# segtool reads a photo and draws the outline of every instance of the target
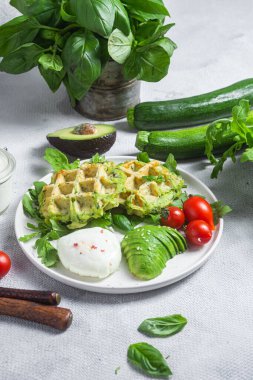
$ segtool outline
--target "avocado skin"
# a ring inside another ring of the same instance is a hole
[[[91,158],[94,154],[98,153],[99,154],[103,154],[110,150],[114,144],[116,140],[116,131],[108,135],[88,140],[66,140],[58,137],[54,137],[46,136],[49,143],[61,151],[72,156],[77,157],[83,159]]]

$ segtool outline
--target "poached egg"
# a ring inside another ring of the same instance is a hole
[[[98,227],[90,228],[79,230],[63,237],[58,240],[57,245],[59,258],[64,267],[72,272],[80,275],[81,276],[86,276],[100,278],[104,278],[116,271],[119,267],[121,260],[121,248],[119,242],[113,233],[105,229]]]

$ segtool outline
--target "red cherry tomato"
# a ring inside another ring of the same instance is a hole
[[[186,233],[186,237],[187,239],[191,244],[201,246],[209,242],[212,236],[212,231],[209,224],[202,220],[196,220],[192,221],[187,225],[185,233]]]
[[[195,220],[202,220],[209,224],[212,230],[216,229],[215,228],[213,218],[213,213],[211,205],[204,199],[200,197],[196,196],[192,196],[184,202],[183,209],[185,216],[186,220],[189,222]]]
[[[1,251],[0,252],[0,278],[3,278],[9,271],[11,267],[11,262],[10,258],[5,252]]]
[[[180,208],[172,206],[170,206],[162,211],[161,220],[161,224],[165,226],[171,227],[176,229],[180,229],[183,225],[185,222],[185,217],[183,212]]]

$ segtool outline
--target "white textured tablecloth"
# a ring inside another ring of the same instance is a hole
[[[23,75],[15,76],[0,73],[0,146],[7,146],[17,159],[17,168],[14,180],[14,195],[12,204],[5,214],[0,216],[0,249],[9,252],[13,265],[11,272],[0,282],[0,286],[37,289],[54,289],[62,294],[62,306],[71,308],[74,315],[73,325],[66,333],[59,333],[38,325],[5,317],[0,317],[0,380],[66,380],[70,379],[101,380],[140,380],[145,378],[127,365],[126,354],[129,343],[147,341],[158,347],[165,356],[169,355],[168,362],[174,374],[174,380],[253,380],[253,337],[252,276],[253,261],[252,242],[252,217],[253,164],[227,164],[218,181],[210,179],[211,168],[202,160],[182,163],[182,167],[195,175],[211,188],[218,198],[231,205],[233,212],[225,219],[225,228],[221,243],[207,264],[188,278],[172,286],[142,294],[115,296],[91,293],[65,286],[44,275],[30,263],[18,247],[14,233],[14,218],[17,205],[22,195],[35,179],[39,179],[48,172],[49,168],[41,159],[47,143],[45,137],[48,132],[80,122],[83,118],[72,110],[63,87],[54,96],[48,89],[36,70]],[[253,32],[252,25],[253,7],[252,0],[182,0],[166,2],[177,25],[171,33],[178,46],[174,56],[169,76],[158,84],[142,84],[142,100],[161,99],[193,95],[230,84],[238,80],[252,76],[253,66]],[[167,339],[147,339],[136,331],[138,326],[145,317],[181,313],[189,319],[184,332]],[[110,152],[111,156],[136,153],[134,146],[135,134],[128,131],[126,122],[118,122],[118,140]],[[6,0],[2,0],[0,6],[0,23],[6,21],[17,14]],[[120,366],[118,374],[113,373]]]

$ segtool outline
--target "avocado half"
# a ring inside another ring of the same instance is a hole
[[[92,157],[96,153],[102,154],[110,150],[115,142],[116,138],[116,129],[112,125],[94,124],[86,123],[80,125],[68,128],[58,130],[54,132],[47,135],[47,139],[51,145],[52,145],[63,152],[70,155],[81,158],[88,158]]]

